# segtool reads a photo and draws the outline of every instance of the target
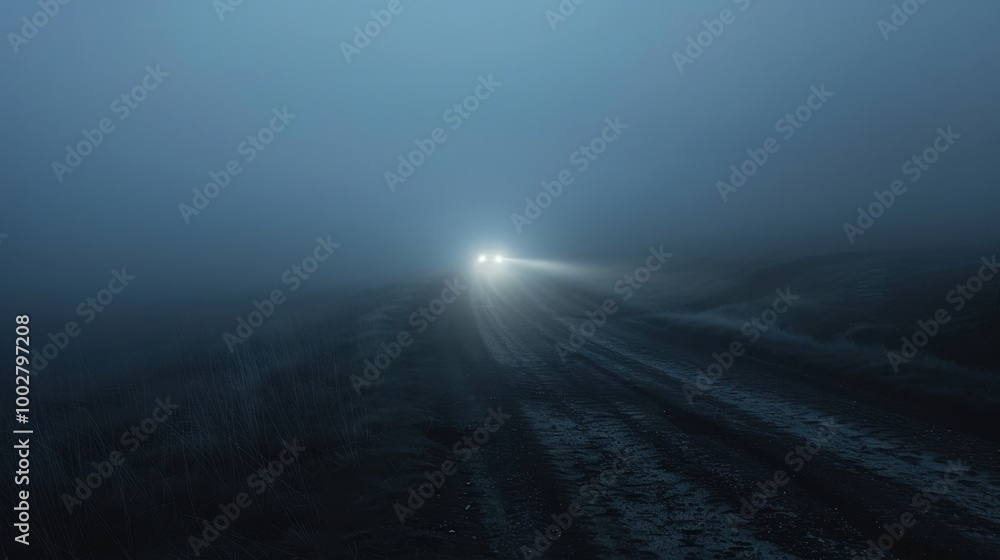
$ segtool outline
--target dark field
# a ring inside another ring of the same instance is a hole
[[[632,259],[587,266],[514,260],[491,271],[461,270],[424,281],[311,299],[279,308],[248,341],[229,354],[218,333],[235,313],[170,305],[143,310],[144,320],[110,312],[83,352],[69,350],[35,380],[39,441],[33,448],[34,546],[47,558],[217,558],[855,558],[897,524],[886,558],[995,558],[1000,546],[1000,503],[997,354],[999,279],[984,284],[957,312],[947,294],[980,271],[979,255],[955,257],[903,255],[831,256],[747,265],[666,259],[658,270],[616,286],[648,261],[641,247]],[[887,357],[942,307],[950,319],[896,372]],[[167,398],[178,406],[142,442],[119,439]],[[79,504],[67,496],[118,449],[122,459]],[[128,325],[130,343],[100,346],[96,339]],[[282,453],[294,441],[304,451]]]

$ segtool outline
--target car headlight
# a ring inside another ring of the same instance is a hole
[[[497,255],[494,260],[495,260],[496,263],[502,263],[503,261],[503,257],[499,255]]]
[[[480,255],[478,258],[478,262],[482,263],[486,261],[487,260],[487,256],[485,255]]]

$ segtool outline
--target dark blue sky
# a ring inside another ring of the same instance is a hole
[[[991,1],[928,1],[886,40],[877,22],[891,18],[893,2],[860,0],[820,3],[760,0],[585,2],[553,28],[545,11],[559,9],[559,1],[455,2],[245,2],[220,18],[211,2],[67,4],[24,42],[15,37],[39,8],[35,3],[5,3],[0,11],[4,34],[2,105],[6,110],[0,201],[0,255],[11,289],[23,294],[67,293],[105,282],[111,269],[123,266],[146,280],[150,295],[252,292],[275,285],[284,269],[309,255],[321,235],[342,244],[320,275],[324,282],[389,279],[464,263],[482,245],[501,245],[513,254],[550,258],[665,243],[676,255],[743,255],[984,245],[997,239],[1000,192],[996,187],[999,4]],[[909,189],[852,245],[842,226],[899,178]],[[761,169],[724,202],[716,184],[772,136],[781,147]],[[906,160],[932,146],[939,127],[950,127],[962,137],[915,183],[901,169]],[[574,181],[519,234],[510,217],[568,169]],[[390,190],[384,175],[440,127],[445,138],[405,182]],[[188,223],[180,209],[233,159],[240,173]],[[823,84],[834,94],[787,140],[775,125]],[[110,133],[70,173],[52,169],[104,119]],[[680,71],[674,55],[726,9],[721,33]],[[345,58],[343,44],[390,5],[398,11],[365,47]],[[606,133],[606,118],[628,124],[584,170],[577,149]],[[284,128],[261,137],[272,142],[260,151],[247,138],[271,124]],[[275,122],[273,111],[285,109],[295,118]],[[458,118],[455,103],[478,107]]]

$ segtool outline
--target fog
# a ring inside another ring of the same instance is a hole
[[[726,258],[866,251],[978,248],[997,238],[996,101],[1000,87],[996,2],[929,0],[892,31],[878,23],[893,18],[892,3],[851,0],[823,4],[786,1],[585,2],[558,19],[559,2],[403,2],[367,44],[355,35],[391,2],[249,2],[219,11],[227,3],[67,3],[32,35],[22,19],[37,10],[36,4],[5,3],[0,12],[7,38],[0,100],[6,111],[0,201],[0,255],[8,298],[29,303],[61,297],[76,301],[97,290],[121,266],[142,280],[133,297],[153,300],[257,293],[280,285],[282,272],[312,254],[318,237],[340,245],[315,273],[309,288],[393,281],[463,265],[484,245],[498,246],[515,255],[551,261],[662,244],[677,255]],[[898,179],[907,189],[863,233],[851,236],[844,229]],[[739,189],[719,188],[748,157],[748,150],[767,159]],[[917,178],[902,166],[925,152],[949,126],[954,133]],[[233,160],[239,171],[211,198],[196,195]],[[725,11],[729,20],[705,47],[688,43]],[[400,182],[385,174],[400,172],[400,156],[421,162]],[[88,136],[103,136],[89,155],[68,155]],[[779,122],[809,103],[809,119],[793,127]],[[604,150],[590,158],[576,150],[588,145]],[[550,205],[526,210],[526,197]],[[418,142],[434,152],[412,157]],[[247,139],[271,125],[256,143]]]

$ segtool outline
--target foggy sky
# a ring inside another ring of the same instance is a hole
[[[401,2],[402,10],[348,63],[341,46],[390,2],[244,2],[221,18],[208,2],[134,3],[68,3],[25,43],[4,45],[1,101],[6,114],[0,161],[3,177],[0,195],[0,254],[8,296],[37,302],[57,293],[78,299],[106,283],[111,269],[123,266],[142,279],[142,297],[253,293],[280,286],[281,272],[312,253],[318,235],[342,244],[318,272],[312,286],[393,279],[463,264],[485,244],[545,260],[663,244],[677,255],[736,256],[986,245],[997,239],[1000,196],[996,179],[999,4],[985,0],[960,2],[929,0],[886,40],[877,22],[891,18],[893,2],[862,0],[816,3],[760,0],[585,2],[553,28],[544,12],[558,9],[558,0],[487,2]],[[909,188],[864,235],[849,243],[842,226],[898,178]],[[716,184],[772,136],[781,145],[759,172],[724,203]],[[410,178],[390,191],[384,175],[438,127],[448,136]],[[951,126],[962,138],[914,183],[900,167],[933,143],[938,128]],[[510,218],[567,168],[574,182],[519,234]],[[179,209],[232,159],[243,171],[188,224]],[[104,118],[115,128],[61,183],[53,167]],[[776,121],[808,101],[811,86],[835,93],[788,141],[775,129]],[[583,172],[569,158],[616,117],[629,127]],[[736,19],[680,72],[674,55],[727,8]],[[285,107],[295,117],[252,162],[238,147]],[[454,130],[444,115],[489,77],[501,84]],[[169,74],[127,113],[114,101],[143,81],[149,67]],[[22,19],[40,10],[33,2],[0,6],[3,33],[21,33]]]

